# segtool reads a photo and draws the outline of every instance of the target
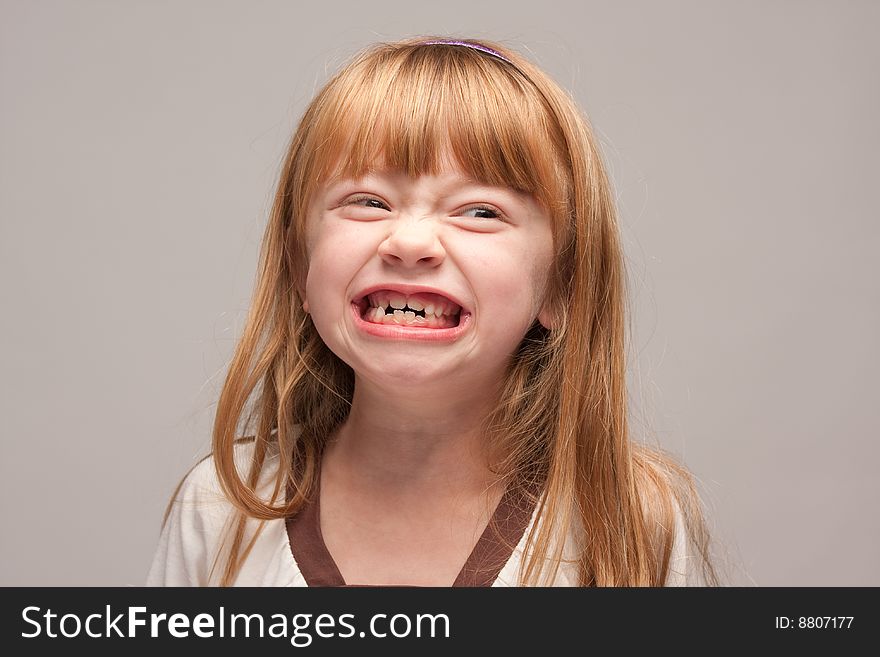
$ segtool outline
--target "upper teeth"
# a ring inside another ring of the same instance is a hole
[[[424,310],[425,314],[439,316],[456,314],[459,310],[458,306],[450,302],[435,301],[431,302],[420,300],[417,295],[407,296],[397,293],[382,291],[367,296],[371,308],[385,308],[389,306],[393,309],[402,310],[407,306],[414,311]]]

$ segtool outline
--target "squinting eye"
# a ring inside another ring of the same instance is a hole
[[[475,216],[475,218],[490,219],[500,219],[502,215],[499,211],[494,208],[487,206],[477,206],[466,209],[463,213],[464,214],[471,212],[485,213],[484,214]]]
[[[362,205],[363,207],[381,209],[388,209],[386,205],[383,202],[376,198],[371,196],[357,196],[347,201],[347,204],[354,205]]]

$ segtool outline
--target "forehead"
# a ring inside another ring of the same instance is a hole
[[[344,180],[356,180],[368,177],[403,178],[415,179],[430,178],[454,180],[462,184],[496,187],[502,187],[528,194],[533,192],[533,185],[520,185],[518,181],[506,176],[501,176],[486,167],[474,166],[473,162],[464,161],[454,152],[450,143],[425,148],[426,155],[417,162],[404,160],[389,154],[386,145],[375,144],[375,153],[370,159],[363,155],[364,148],[344,148],[338,156],[325,163],[316,177],[318,185],[329,186]]]
[[[437,161],[431,166],[413,170],[392,162],[383,153],[371,160],[360,165],[342,156],[332,169],[320,183],[326,186],[332,186],[342,181],[357,180],[368,178],[379,178],[398,181],[420,179],[430,179],[455,184],[475,186],[492,186],[510,188],[509,185],[490,180],[485,176],[476,175],[462,164],[448,149],[444,149],[437,157]]]

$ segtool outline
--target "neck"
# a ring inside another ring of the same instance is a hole
[[[475,388],[427,391],[423,389],[387,391],[362,380],[356,380],[351,410],[346,420],[335,433],[328,445],[325,458],[339,472],[365,488],[380,489],[390,494],[421,492],[425,494],[469,490],[487,490],[496,480],[490,469],[490,456],[480,428],[496,397],[497,390],[484,387],[483,394],[478,394]]]

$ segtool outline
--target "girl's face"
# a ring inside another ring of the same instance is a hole
[[[359,179],[335,179],[319,188],[310,206],[306,231],[309,264],[304,296],[315,327],[329,348],[355,371],[358,378],[389,390],[413,391],[455,386],[459,392],[470,387],[485,393],[487,385],[500,381],[511,355],[535,319],[549,327],[549,310],[543,301],[553,250],[550,217],[530,196],[508,188],[487,186],[470,180],[458,167],[447,163],[437,175],[414,178],[386,169]]]

